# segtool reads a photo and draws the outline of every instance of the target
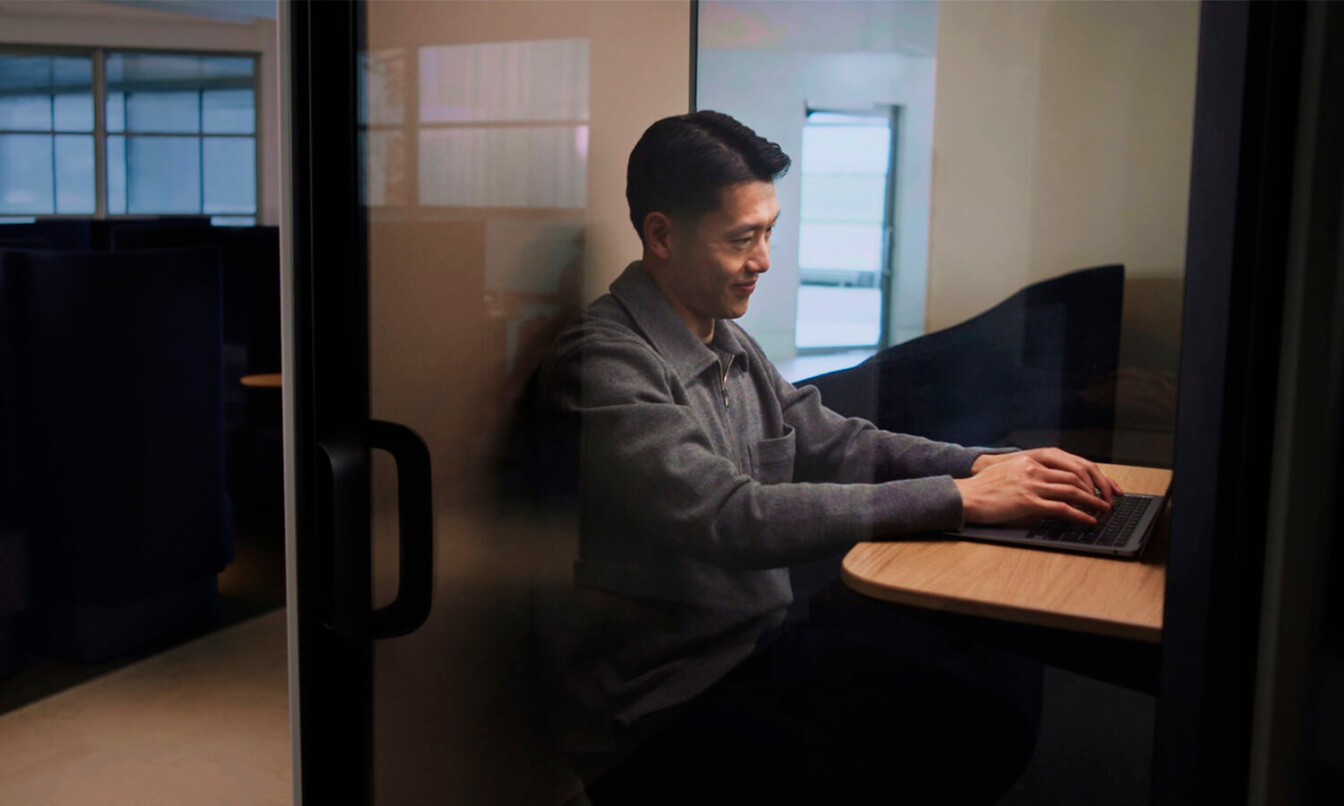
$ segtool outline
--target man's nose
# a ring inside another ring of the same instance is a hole
[[[770,244],[767,238],[761,236],[751,262],[752,264],[752,269],[758,273],[763,273],[769,270],[770,266]]]

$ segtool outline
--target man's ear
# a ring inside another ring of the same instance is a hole
[[[646,247],[651,254],[661,259],[666,259],[670,256],[673,224],[669,216],[660,212],[651,212],[646,215],[643,224],[644,239]]]

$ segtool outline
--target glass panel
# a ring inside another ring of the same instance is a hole
[[[804,222],[800,226],[800,236],[798,258],[799,266],[806,269],[832,269],[877,272],[881,270],[883,229],[881,225],[863,224],[837,224]]]
[[[54,212],[53,139],[50,135],[32,135],[0,134],[0,213],[23,213],[38,214]]]
[[[56,130],[65,131],[92,132],[94,127],[92,84],[92,62],[90,57],[52,57],[52,89],[55,94],[54,113]]]
[[[193,91],[175,91],[171,92],[128,92],[126,106],[127,130],[135,132],[178,133],[195,133],[200,131],[200,93]]]
[[[539,127],[422,129],[419,136],[420,169],[419,174],[419,195],[421,205],[468,207],[576,208],[585,206],[587,127]]]
[[[250,138],[206,138],[203,143],[204,165],[204,213],[250,213],[256,211],[256,176],[255,141]]]
[[[804,129],[803,135],[801,169],[805,173],[859,174],[885,174],[888,166],[888,155],[890,148],[890,130],[884,126],[809,126]]]
[[[125,130],[126,108],[125,94],[121,92],[108,92],[107,97],[105,119],[105,125],[108,132],[120,132]]]
[[[0,129],[48,131],[52,129],[52,97],[48,95],[0,95]]]
[[[256,107],[253,89],[232,89],[228,90],[207,90],[202,93],[203,113],[203,129],[206,133],[249,134],[255,132]]]
[[[144,136],[128,138],[127,178],[128,213],[201,213],[201,187],[200,140],[193,138]]]
[[[91,59],[87,57],[0,54],[0,129],[49,131],[55,129],[66,131],[93,131]]]
[[[588,118],[588,82],[589,45],[586,39],[504,42],[426,47],[420,49],[420,120],[424,122],[582,120]]]
[[[798,289],[798,311],[797,344],[799,348],[828,348],[876,345],[879,341],[882,302],[880,289],[839,288],[805,285]]]
[[[127,213],[126,162],[126,138],[122,136],[108,136],[106,149],[107,181],[107,213],[113,215]]]
[[[807,174],[802,180],[801,215],[804,220],[815,221],[882,224],[884,220],[887,189],[887,179],[885,175],[843,175]]]
[[[63,94],[55,95],[54,105],[55,129],[63,131],[92,131],[94,127],[93,100],[91,94]]]
[[[93,135],[57,135],[55,139],[56,194],[56,212],[62,214],[92,214],[96,211],[95,188],[94,142]]]

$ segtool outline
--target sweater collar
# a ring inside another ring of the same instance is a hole
[[[610,287],[611,293],[632,318],[658,353],[668,361],[684,382],[693,378],[720,362],[717,353],[698,338],[680,317],[650,275],[643,270],[640,260],[629,265]],[[716,320],[711,344],[720,351],[733,355],[743,368],[747,367],[747,354],[729,320]]]

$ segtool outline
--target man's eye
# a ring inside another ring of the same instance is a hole
[[[738,238],[733,240],[732,243],[740,247],[744,247],[749,245],[752,241],[752,237],[748,236],[749,237]]]

